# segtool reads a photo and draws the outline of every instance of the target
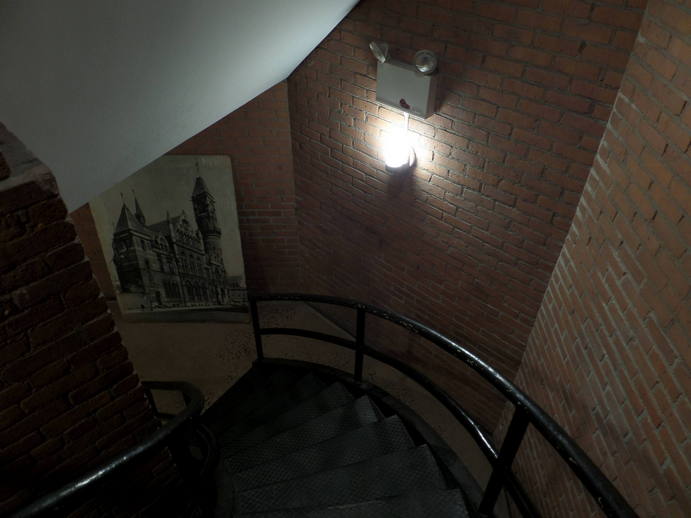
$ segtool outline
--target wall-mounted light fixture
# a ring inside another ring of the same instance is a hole
[[[410,170],[415,164],[416,160],[416,156],[411,137],[408,131],[408,114],[405,113],[405,127],[396,127],[384,134],[383,141],[383,154],[386,170],[393,173],[401,173]]]
[[[425,118],[433,114],[436,89],[436,81],[437,57],[432,51],[422,50],[415,53],[413,65],[389,58],[389,44],[374,40],[369,46],[377,61],[377,81],[376,98],[379,102],[403,111],[405,119],[405,128],[396,128],[385,133],[383,140],[383,157],[387,171],[397,173],[408,171],[415,165],[416,155],[408,130],[408,121],[410,113]]]
[[[435,53],[429,50],[419,50],[414,56],[414,64],[419,72],[425,75],[429,75],[435,72],[438,65],[438,61]]]
[[[432,51],[426,50],[418,51],[415,55],[413,65],[389,58],[389,46],[384,42],[370,42],[370,48],[377,59],[377,79],[376,100],[410,114],[426,118],[433,114],[436,90],[436,81],[437,57]]]
[[[372,52],[379,63],[383,63],[387,61],[389,57],[389,48],[388,44],[384,42],[372,41],[369,46]]]

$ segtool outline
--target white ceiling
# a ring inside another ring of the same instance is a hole
[[[123,0],[63,0],[59,2],[40,0],[0,0],[0,120],[13,132],[55,173],[68,209],[75,208],[287,77],[358,1],[354,0]]]

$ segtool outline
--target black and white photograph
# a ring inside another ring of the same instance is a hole
[[[102,194],[90,204],[107,264],[115,289],[119,308],[124,317],[133,320],[195,321],[216,320],[235,320],[247,310],[246,285],[230,156],[166,155],[156,160]]]

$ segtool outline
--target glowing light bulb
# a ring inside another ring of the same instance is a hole
[[[383,157],[387,170],[394,172],[406,170],[412,167],[415,161],[415,153],[408,135],[404,129],[400,128],[396,128],[385,135],[383,142]]]

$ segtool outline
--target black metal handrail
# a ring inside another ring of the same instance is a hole
[[[349,299],[319,295],[283,293],[279,294],[251,294],[248,299],[251,313],[258,359],[264,359],[262,336],[280,334],[299,336],[325,341],[355,350],[355,365],[354,378],[361,382],[364,356],[368,355],[395,368],[415,381],[427,390],[451,412],[468,431],[492,465],[492,471],[478,510],[481,514],[491,515],[502,488],[506,485],[518,506],[530,516],[537,515],[529,501],[520,501],[524,498],[516,488],[516,482],[510,469],[529,424],[535,428],[566,463],[608,517],[619,518],[633,518],[637,515],[616,488],[559,424],[528,396],[494,368],[454,341],[421,323],[397,313]],[[491,435],[482,429],[472,417],[450,396],[425,376],[407,364],[365,344],[365,318],[367,314],[389,321],[424,338],[465,363],[499,391],[516,408],[499,452],[493,447]],[[293,328],[261,328],[258,313],[257,302],[290,301],[327,304],[355,309],[357,322],[355,341],[328,334]]]
[[[146,390],[163,390],[178,391],[182,393],[186,405],[184,409],[163,426],[139,443],[98,466],[81,477],[66,484],[59,488],[44,495],[12,514],[9,518],[33,518],[44,514],[66,504],[73,499],[90,491],[106,479],[150,453],[158,449],[163,449],[184,427],[201,414],[203,408],[204,400],[202,393],[194,385],[184,382],[155,382],[142,382]]]

